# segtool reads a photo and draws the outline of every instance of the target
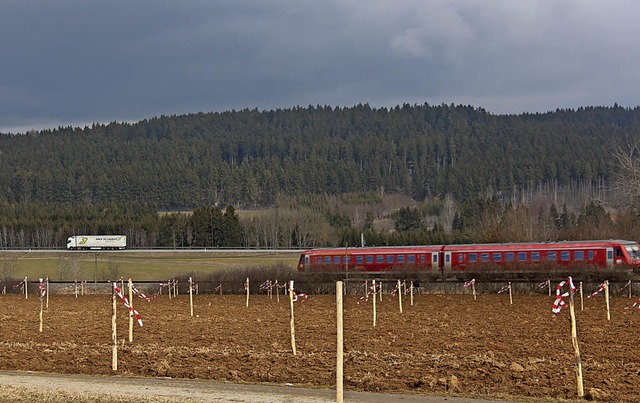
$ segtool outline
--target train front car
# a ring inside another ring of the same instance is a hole
[[[619,265],[621,264],[628,265],[635,271],[640,270],[640,248],[637,242],[631,241],[626,241],[622,240],[620,241],[616,241],[617,245],[615,245],[614,254],[615,252],[614,263]]]

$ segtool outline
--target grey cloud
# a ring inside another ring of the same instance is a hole
[[[392,106],[399,103],[460,103],[476,105],[495,113],[514,113],[591,105],[638,105],[640,96],[636,92],[640,56],[633,50],[640,28],[636,22],[640,5],[635,1],[549,0],[509,1],[430,0],[314,1],[308,0],[240,1],[113,1],[83,2],[78,0],[36,1],[6,1],[0,14],[0,36],[17,39],[0,41],[0,54],[6,57],[0,65],[0,131],[50,125],[135,120],[158,115],[249,107],[270,108],[314,104],[349,106],[364,101],[376,106]]]

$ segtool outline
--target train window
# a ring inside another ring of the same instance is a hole
[[[458,262],[464,262],[465,255],[461,253],[459,254],[458,255]]]
[[[331,260],[331,257],[330,256],[326,256],[325,258],[324,256],[324,263],[326,264],[330,264]]]
[[[562,251],[561,254],[561,260],[564,261],[569,261],[570,259],[570,252],[568,251]]]
[[[415,255],[408,255],[408,263],[414,264],[415,262]]]
[[[351,256],[345,256],[345,258],[346,264],[350,264],[351,262]]]
[[[434,253],[433,255],[432,253],[432,261],[433,263],[437,263],[438,261],[438,255]]]
[[[617,247],[615,248],[616,256],[617,257],[622,257],[622,253],[621,248]]]
[[[526,261],[527,259],[527,253],[525,252],[518,252],[517,256],[517,260],[520,261]]]
[[[420,263],[425,263],[426,261],[426,256],[424,255],[420,255]]]
[[[394,255],[387,255],[387,260],[386,258],[387,263],[393,263],[394,261]]]
[[[362,264],[363,262],[363,256],[356,256],[356,264]]]
[[[613,258],[613,252],[614,251],[611,250],[607,251],[607,258],[608,260],[612,260]]]
[[[531,261],[539,261],[540,259],[540,253],[538,252],[531,252]]]
[[[489,253],[481,253],[481,261],[484,262],[489,262]]]
[[[574,254],[574,260],[584,260],[584,251],[575,251]]]
[[[493,253],[493,257],[492,257],[494,262],[498,262],[502,261],[502,254],[500,253]]]
[[[339,265],[341,262],[341,257],[339,256],[334,256],[334,257],[333,261],[334,265]]]
[[[555,252],[548,252],[547,255],[547,259],[549,260],[556,261],[557,259],[557,253]]]
[[[397,258],[397,263],[404,263],[404,255],[398,255]]]
[[[369,264],[373,263],[373,256],[371,255],[367,255],[366,258],[366,262]]]
[[[469,262],[473,263],[476,262],[477,262],[477,254],[475,253],[470,253],[469,256]]]
[[[593,260],[594,258],[594,251],[588,251],[588,260]]]
[[[514,254],[513,252],[510,252],[506,253],[506,255],[505,260],[508,261],[513,261],[514,259]]]
[[[445,254],[445,261],[446,263],[450,263],[451,259],[451,258],[450,254]]]
[[[379,263],[384,263],[384,256],[381,255],[377,255],[376,258],[376,262]]]

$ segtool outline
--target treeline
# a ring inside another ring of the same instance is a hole
[[[542,241],[621,238],[626,239],[640,239],[640,217],[632,212],[617,212],[614,217],[600,204],[591,201],[576,210],[565,205],[557,206],[547,198],[538,198],[527,204],[504,203],[497,197],[473,197],[459,204],[449,198],[432,200],[391,209],[387,199],[374,196],[356,197],[345,195],[340,197],[323,197],[283,200],[277,207],[239,214],[231,204],[224,209],[210,204],[190,212],[157,213],[155,206],[142,203],[123,205],[81,205],[67,207],[51,204],[14,204],[0,203],[0,248],[65,248],[67,236],[86,234],[123,234],[128,236],[128,247],[207,248],[251,247],[256,248],[305,248],[331,246],[359,246],[363,243],[378,246]]]
[[[158,117],[131,124],[125,123],[95,124],[91,127],[33,131],[23,135],[0,134],[0,185],[3,200],[11,204],[107,205],[137,202],[165,211],[193,210],[206,205],[232,205],[238,208],[273,207],[280,195],[295,196],[373,192],[404,195],[417,200],[440,198],[449,193],[459,200],[495,194],[521,202],[540,190],[553,191],[556,187],[573,186],[597,192],[606,187],[612,176],[611,148],[637,135],[640,128],[640,108],[593,107],[534,114],[499,116],[471,106],[405,105],[392,108],[372,108],[365,104],[347,108],[313,106],[267,111],[251,110]]]

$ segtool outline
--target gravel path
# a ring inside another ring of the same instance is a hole
[[[134,378],[76,375],[67,375],[27,372],[18,372],[2,371],[0,375],[0,402],[22,401],[73,402],[124,402],[134,400],[138,402],[231,402],[272,403],[289,402],[314,403],[335,401],[335,391],[275,386],[222,383],[208,381],[148,378]],[[461,398],[382,394],[346,391],[345,402],[382,403],[398,402],[417,403],[450,403],[479,402],[481,401]]]

